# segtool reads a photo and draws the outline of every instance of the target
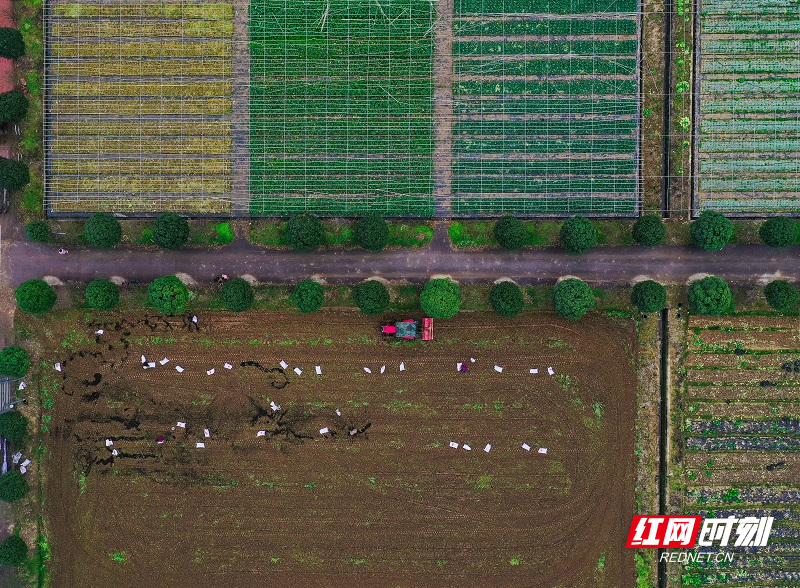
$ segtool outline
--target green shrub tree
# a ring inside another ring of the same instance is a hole
[[[285,233],[286,242],[292,248],[296,250],[308,250],[318,248],[324,241],[324,231],[322,223],[316,215],[309,213],[303,213],[291,217],[287,223]]]
[[[655,246],[662,243],[666,234],[666,226],[662,220],[658,215],[646,215],[638,218],[634,224],[632,232],[634,240],[641,245],[651,246]]]
[[[591,289],[585,281],[575,278],[568,278],[558,283],[553,290],[553,301],[555,309],[560,316],[570,320],[578,320],[595,305],[595,299]]]
[[[420,301],[423,312],[429,317],[442,319],[451,318],[459,311],[461,303],[461,294],[459,285],[451,280],[446,278],[439,278],[430,280],[425,284],[420,297]]]
[[[189,235],[189,225],[187,220],[177,214],[171,212],[162,214],[156,219],[153,228],[153,239],[158,246],[169,249],[176,249],[181,247],[187,242]]]
[[[568,252],[578,254],[583,253],[597,244],[597,232],[591,221],[585,217],[580,215],[576,215],[566,220],[563,224],[560,231],[560,237],[562,245]]]
[[[26,235],[31,241],[43,243],[48,243],[52,241],[52,234],[48,222],[44,220],[29,221],[25,226]]]
[[[89,307],[101,310],[112,310],[119,302],[120,296],[119,289],[116,284],[107,280],[99,279],[91,282],[87,285],[85,293],[86,302]]]
[[[786,247],[797,242],[798,236],[800,232],[800,228],[797,221],[788,217],[780,216],[770,218],[760,226],[759,231],[760,237],[764,243],[772,247]]]
[[[5,474],[0,476],[0,500],[7,502],[14,502],[25,496],[29,490],[29,486],[25,477],[19,471],[10,471]]]
[[[254,302],[254,288],[244,279],[239,277],[235,277],[223,283],[221,294],[221,299],[224,306],[230,310],[236,312],[241,312],[250,309]]]
[[[494,236],[497,241],[503,248],[511,250],[519,249],[525,245],[527,238],[527,231],[524,223],[520,218],[508,215],[501,218],[495,223],[494,230]]]
[[[13,191],[20,189],[30,182],[29,168],[25,163],[0,156],[0,187]]]
[[[297,284],[291,295],[291,299],[301,313],[307,313],[314,312],[320,309],[324,302],[324,289],[322,285],[311,279],[305,279]]]
[[[0,436],[10,441],[17,441],[23,438],[27,432],[28,420],[26,416],[16,410],[13,410],[0,414]]]
[[[3,27],[0,30],[0,58],[17,59],[23,56],[25,52],[25,44],[21,32],[15,28]]]
[[[29,279],[21,284],[15,291],[16,300],[19,308],[26,312],[33,314],[41,314],[52,309],[55,304],[57,296],[55,290],[43,280],[39,279]]]
[[[84,237],[88,243],[97,247],[106,248],[110,248],[118,244],[122,236],[122,229],[118,220],[110,214],[106,213],[96,213],[87,219],[84,231]]]
[[[764,294],[770,306],[777,311],[782,312],[789,310],[796,306],[800,298],[797,287],[785,280],[775,280],[764,286]]]
[[[631,296],[631,301],[642,313],[658,312],[662,310],[666,307],[666,291],[663,285],[653,280],[645,280],[635,284]]]
[[[28,552],[28,547],[24,540],[17,535],[11,535],[0,543],[0,565],[13,566],[20,566],[26,560]]]
[[[15,89],[0,94],[0,123],[15,122],[21,122],[26,116],[28,109],[28,101],[24,94],[19,90]]]
[[[373,280],[367,280],[356,286],[354,290],[354,296],[357,305],[364,314],[371,315],[379,314],[385,311],[390,301],[390,296],[388,288],[380,281],[372,279]]]
[[[719,277],[713,276],[708,276],[691,284],[688,297],[690,308],[693,312],[703,315],[721,315],[730,309],[733,299],[731,291],[727,283]]]
[[[722,249],[731,239],[733,232],[733,226],[731,221],[718,212],[714,211],[704,211],[696,220],[692,222],[690,231],[693,241],[700,247],[708,251],[714,251]]]
[[[512,317],[516,316],[523,310],[524,304],[524,297],[521,288],[515,283],[511,281],[503,281],[494,284],[490,292],[490,302],[495,312],[505,317]]]
[[[19,346],[8,346],[0,350],[0,375],[10,376],[14,378],[21,378],[26,375],[30,366],[30,360],[28,352],[23,348]]]
[[[385,248],[389,241],[390,233],[388,224],[380,215],[369,215],[358,220],[355,227],[355,240],[357,244],[365,249],[372,251],[379,251]]]
[[[172,275],[168,275],[154,280],[148,287],[148,303],[157,310],[163,314],[172,315],[179,314],[184,312],[190,298],[190,293],[186,285],[176,276]]]

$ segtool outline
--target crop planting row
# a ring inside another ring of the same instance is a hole
[[[190,211],[200,214],[224,214],[230,212],[230,201],[219,197],[211,197],[183,196],[176,194],[160,194],[150,197],[143,197],[136,195],[131,195],[121,199],[114,199],[98,197],[91,198],[84,195],[63,195],[53,205],[53,209],[59,213],[72,214],[85,213],[87,208],[93,212],[102,212],[132,214],[144,211],[157,211],[166,210],[178,212],[183,211]]]
[[[574,213],[620,215],[635,215],[638,195],[637,172],[639,118],[637,57],[638,39],[637,2],[628,0],[611,1],[575,0],[558,2],[541,0],[526,1],[458,0],[455,5],[453,54],[454,59],[453,212],[467,215],[515,213],[564,215]]]
[[[213,116],[227,115],[231,113],[232,107],[230,98],[181,98],[143,96],[139,98],[98,99],[55,98],[48,102],[48,112],[53,120],[57,120],[58,115],[73,115],[78,112],[85,117],[102,117],[106,114],[110,117],[138,115],[153,117],[164,117],[173,116],[179,118],[183,116],[189,117],[206,115]]]
[[[250,5],[250,121],[250,169],[251,213],[268,215],[310,210],[324,214],[362,214],[370,212],[394,215],[429,215],[433,213],[432,196],[432,73],[434,8],[430,4],[407,0],[393,0],[379,3],[369,0],[304,0],[298,3],[285,0],[256,0]]]
[[[98,58],[105,59],[111,55],[118,61],[132,60],[149,58],[160,59],[180,57],[201,59],[214,58],[230,59],[232,48],[232,41],[214,40],[209,41],[203,40],[193,41],[189,39],[182,41],[155,39],[136,40],[123,43],[106,41],[94,42],[71,40],[52,39],[51,53],[53,58]]]
[[[191,136],[229,138],[231,131],[231,125],[229,120],[193,120],[191,125],[187,121],[151,119],[137,120],[124,119],[116,121],[113,127],[103,120],[83,119],[85,120],[62,120],[53,125],[53,131],[61,136],[70,135],[95,135],[105,137],[124,137],[149,135],[158,136]]]
[[[230,210],[232,144],[231,129],[232,91],[231,70],[233,11],[231,3],[197,2],[134,3],[98,1],[90,3],[60,3],[53,5],[49,27],[51,45],[46,64],[48,73],[46,202],[52,212],[90,212],[104,210],[134,213],[169,210],[187,212],[222,213]]]
[[[455,0],[455,12],[457,16],[497,14],[555,14],[559,15],[580,14],[595,14],[600,13],[604,16],[615,13],[634,13],[638,8],[637,0],[607,0],[603,1],[595,0]]]
[[[63,17],[73,19],[92,18],[90,17],[119,19],[130,18],[141,18],[172,19],[216,21],[231,21],[233,17],[233,5],[226,3],[201,2],[195,3],[188,1],[143,2],[127,3],[121,1],[114,4],[68,3],[54,3],[49,10],[53,17]]]
[[[154,37],[197,37],[230,38],[233,32],[233,24],[230,20],[226,21],[195,20],[173,21],[153,19],[107,20],[86,20],[90,17],[80,17],[81,21],[76,23],[73,19],[54,19],[51,23],[50,33],[53,37],[62,38],[74,38],[85,39],[119,37],[122,43],[127,38],[139,39],[143,36]]]
[[[223,159],[190,159],[183,157],[178,159],[162,158],[140,158],[102,159],[56,159],[51,162],[50,169],[55,176],[118,176],[128,175],[143,176],[184,176],[197,175],[226,176],[231,173],[231,162]]]
[[[800,22],[797,18],[798,3],[788,0],[735,3],[730,0],[705,0],[699,3],[700,29],[699,114],[696,137],[698,169],[697,180],[697,209],[746,214],[800,213],[800,184],[786,180],[787,162],[796,161],[800,155],[800,102],[796,97],[800,87],[797,75],[800,70]],[[763,160],[761,164],[738,165],[743,161]]]
[[[113,62],[78,60],[69,60],[65,59],[55,62],[51,70],[52,75],[61,76],[77,76],[81,77],[98,76],[198,76],[229,77],[231,73],[231,64],[229,60],[214,58],[205,58],[201,60],[191,59],[151,59],[135,61]]]
[[[681,408],[686,483],[685,512],[718,518],[772,515],[775,519],[770,541],[766,548],[736,548],[741,552],[733,561],[722,565],[711,562],[688,565],[682,579],[684,585],[788,586],[797,584],[796,560],[800,555],[799,513],[796,508],[800,495],[796,473],[800,463],[800,337],[796,318],[746,317],[717,319],[697,317],[690,320],[686,337],[687,354],[684,363],[684,399]]]

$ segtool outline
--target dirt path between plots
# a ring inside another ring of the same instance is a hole
[[[59,378],[48,444],[47,510],[53,553],[53,586],[74,588],[173,585],[244,587],[264,584],[306,586],[458,585],[607,587],[627,585],[634,570],[623,543],[633,510],[633,431],[636,379],[629,356],[636,336],[629,321],[591,317],[579,329],[548,314],[530,314],[509,325],[486,313],[465,313],[441,324],[434,344],[398,345],[378,340],[377,321],[349,312],[324,312],[311,317],[270,313],[201,315],[197,327],[184,320],[132,315],[125,321],[87,322],[78,312],[49,323],[51,345],[45,376]],[[51,360],[60,360],[63,372],[51,370]],[[143,370],[141,355],[157,367]],[[469,367],[465,374],[455,370],[459,360]]]
[[[451,208],[452,186],[452,165],[453,98],[452,89],[453,66],[452,45],[453,39],[452,28],[454,0],[440,0],[436,3],[437,17],[434,29],[434,108],[434,192],[435,212],[436,216],[449,216],[452,212]]]

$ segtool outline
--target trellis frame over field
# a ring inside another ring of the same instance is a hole
[[[78,2],[58,0],[44,4],[45,57],[44,92],[45,207],[49,215],[78,215],[101,211],[144,216],[170,210],[195,215],[230,215],[232,195],[231,174],[232,159],[231,52],[233,45],[232,4],[225,1],[127,0]]]
[[[91,0],[80,5],[91,14],[64,24],[77,0],[55,0],[44,4],[45,56],[44,87],[45,205],[49,215],[86,215],[98,210],[145,217],[168,209],[192,216],[221,215],[283,216],[304,210],[332,216],[359,216],[371,211],[390,216],[491,217],[509,213],[531,216],[563,216],[580,213],[596,216],[638,216],[641,204],[642,14],[640,1],[635,11],[606,14],[537,13],[492,15],[494,20],[569,21],[583,27],[589,21],[626,20],[635,23],[635,53],[607,58],[602,53],[572,54],[576,36],[537,31],[516,38],[556,44],[567,39],[571,47],[561,61],[586,60],[623,62],[626,56],[636,69],[632,74],[597,76],[594,72],[563,75],[522,71],[522,75],[501,78],[525,88],[519,96],[544,103],[582,99],[597,103],[618,100],[617,88],[623,78],[636,89],[623,97],[636,111],[620,118],[630,122],[631,166],[625,176],[605,175],[614,164],[591,152],[573,154],[571,145],[587,138],[600,149],[620,122],[607,117],[566,112],[532,116],[555,129],[561,123],[565,134],[549,138],[567,142],[566,153],[546,156],[547,165],[526,165],[491,176],[509,189],[498,207],[458,208],[455,190],[436,191],[433,184],[435,126],[433,90],[438,83],[456,84],[460,78],[456,71],[438,71],[433,65],[434,35],[453,36],[455,27],[441,28],[442,14],[433,14],[428,38],[411,37],[410,52],[417,41],[431,46],[427,106],[421,117],[429,119],[429,149],[413,158],[427,158],[431,172],[420,174],[400,170],[401,159],[415,152],[394,151],[395,122],[370,115],[346,114],[343,125],[337,115],[283,118],[286,129],[317,126],[335,135],[325,135],[324,160],[338,157],[337,149],[347,149],[353,137],[348,128],[382,119],[386,164],[375,168],[373,155],[353,151],[357,164],[343,174],[336,166],[327,171],[306,156],[307,146],[298,150],[299,190],[259,195],[256,181],[264,167],[253,166],[260,144],[254,138],[254,76],[260,66],[252,45],[259,38],[248,38],[231,24],[213,25],[196,12],[204,6],[233,6],[228,2],[212,0]],[[589,181],[612,187],[626,181],[624,208],[603,209],[591,203],[595,187]],[[309,77],[300,79],[308,91],[308,112],[314,98],[314,68],[321,63],[336,66],[336,48],[323,47],[321,60],[302,59]],[[522,136],[500,137],[509,147],[511,160],[530,157],[513,153],[515,143],[532,143],[541,139],[529,122],[521,125]],[[401,5],[402,0],[367,3],[363,0],[339,0],[347,7],[373,6],[377,15]],[[343,90],[352,102],[359,80],[347,78],[343,87],[327,82],[322,100]],[[234,44],[249,43],[250,71],[234,67]],[[396,59],[386,80],[388,86],[413,82],[413,73],[404,81],[402,59]],[[250,112],[232,103],[231,86],[248,88]],[[405,143],[424,141],[425,122],[407,126]],[[65,30],[87,35],[76,49],[65,45]],[[610,43],[607,31],[582,37],[599,46]],[[279,5],[282,0],[262,0],[250,2],[251,28],[255,6]],[[447,169],[454,171],[447,182],[455,188],[457,160],[453,149]],[[374,194],[348,193],[350,184],[379,189]],[[553,59],[534,53],[522,55],[522,64]],[[196,75],[191,59],[207,67],[212,76]],[[578,165],[556,170],[558,159],[570,158]],[[141,43],[143,26],[161,32]],[[315,48],[298,43],[283,50],[308,52]],[[99,104],[114,104],[118,113],[99,112]],[[287,100],[292,82],[282,81],[287,90],[273,101]],[[140,49],[128,64],[122,62],[133,46]],[[287,130],[281,139],[269,140],[291,147]],[[459,120],[454,105],[447,115],[454,124]],[[547,202],[566,199],[570,205],[552,207]],[[398,188],[424,184],[426,192]],[[252,204],[259,198],[270,203],[262,209]],[[451,125],[448,139],[452,145],[457,138]],[[103,11],[122,11],[110,20]],[[479,117],[465,117],[482,129]],[[224,42],[228,48],[221,53],[216,42]],[[99,44],[109,41],[110,55]],[[367,43],[389,42],[373,37]],[[279,176],[266,181],[278,186]],[[232,20],[232,8],[222,20]],[[607,96],[599,99],[594,87]],[[356,54],[351,64],[361,65]],[[82,156],[69,151],[84,149]],[[152,49],[160,41],[162,50]]]
[[[762,217],[783,214],[800,216],[800,100],[795,97],[800,88],[800,27],[789,3],[782,0],[735,3],[730,0],[695,0],[695,44],[693,94],[693,186],[692,211],[695,216],[706,210],[715,210],[734,217]],[[774,89],[763,87],[770,83],[778,84]]]
[[[490,114],[499,97],[476,94],[464,96],[460,116],[465,121],[488,119],[505,120],[513,130],[516,120],[537,120],[546,133],[540,141],[547,149],[543,152],[532,141],[521,144],[518,150],[506,150],[497,142],[488,142],[489,152],[481,152],[481,136],[466,137],[480,146],[474,155],[456,145],[456,154],[462,159],[454,170],[453,198],[466,216],[477,209],[482,217],[520,213],[535,216],[566,216],[577,213],[595,216],[636,216],[641,209],[641,107],[642,13],[639,3],[631,5],[606,3],[602,10],[590,1],[558,3],[553,12],[544,14],[519,14],[520,2],[461,1],[469,7],[457,16],[463,28],[470,28],[475,20],[479,31],[488,28],[490,36],[503,32],[502,44],[496,36],[489,48],[502,53],[501,64],[511,64],[511,70],[524,69],[527,80],[540,80],[549,87],[544,92],[509,96],[504,82],[498,83],[493,89],[503,88],[499,103],[512,105],[500,117]],[[613,82],[611,91],[594,88],[610,85],[608,74],[620,75],[625,61],[634,64],[627,76],[634,85],[621,95]],[[461,64],[456,63],[454,85],[463,91],[462,69],[468,71],[481,62],[462,61],[472,56],[456,49],[453,55],[461,55]],[[535,178],[496,173],[496,169],[519,172],[529,166],[545,175]],[[524,50],[521,62],[513,45],[509,56],[505,46],[515,38],[518,45],[532,45],[532,50]],[[570,43],[567,56],[562,49],[542,51],[537,45]],[[564,141],[588,143],[575,151],[562,149]],[[630,149],[628,158],[610,144],[628,142]],[[509,191],[508,187],[516,188],[520,183],[534,187],[531,193]],[[585,141],[587,130],[581,130],[582,125],[604,135]],[[557,88],[574,82],[580,90],[561,93]],[[627,54],[621,47],[635,38],[635,51]],[[546,28],[548,37],[533,37],[542,26]],[[588,51],[578,46],[595,44],[599,47]],[[618,124],[629,128],[626,134],[617,130]],[[636,30],[624,32],[627,24],[634,24]],[[532,78],[528,72],[532,65],[534,74],[543,74]],[[528,102],[539,103],[529,112]],[[560,93],[550,94],[549,84]],[[592,71],[581,70],[593,62]],[[479,49],[476,54],[480,58],[486,55]],[[618,111],[617,102],[627,105]],[[509,71],[502,65],[501,74]],[[486,99],[489,110],[483,110]],[[551,142],[556,151],[550,152]]]

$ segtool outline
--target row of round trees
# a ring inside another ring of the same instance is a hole
[[[721,278],[710,276],[692,283],[689,289],[689,303],[692,311],[699,314],[718,315],[731,310],[733,299],[729,286]],[[458,283],[446,278],[436,278],[427,282],[420,295],[420,304],[424,313],[433,318],[450,318],[460,310],[461,292]],[[182,314],[193,296],[185,284],[174,274],[155,279],[148,287],[148,304],[163,314]],[[594,294],[584,280],[569,278],[558,282],[553,291],[553,304],[558,314],[570,319],[578,319],[594,306]],[[56,300],[55,290],[44,281],[34,279],[22,283],[16,290],[17,303],[22,310],[35,315],[51,310]],[[500,316],[511,317],[518,315],[524,309],[524,293],[514,281],[504,280],[493,284],[488,298],[492,307]],[[356,286],[353,291],[355,303],[366,314],[380,314],[386,310],[391,299],[389,289],[382,281],[371,279]],[[255,293],[251,284],[238,276],[225,282],[220,293],[221,302],[226,309],[240,313],[251,308],[255,300]],[[645,313],[661,311],[666,305],[666,291],[663,285],[650,279],[636,283],[632,290],[631,303]],[[322,284],[312,279],[304,279],[296,285],[290,295],[290,300],[303,313],[315,312],[324,305],[325,293]],[[120,296],[118,286],[107,280],[94,280],[85,289],[86,305],[99,310],[111,310],[118,304]],[[785,280],[774,280],[764,288],[765,298],[772,308],[781,312],[792,309],[800,300],[797,287]],[[0,374],[14,375],[28,370],[29,361],[22,348],[10,347],[0,351]]]
[[[733,235],[733,223],[716,211],[705,211],[691,225],[690,231],[693,242],[701,248],[711,251],[719,250],[729,242]],[[310,213],[303,213],[290,218],[286,225],[285,238],[287,244],[295,250],[312,250],[325,243],[324,227],[319,217]],[[599,235],[593,223],[584,216],[576,215],[565,220],[560,229],[560,243],[569,252],[579,254],[597,245]],[[120,222],[109,213],[96,213],[87,220],[84,231],[84,239],[91,245],[103,248],[113,247],[121,240],[122,232]],[[153,241],[163,248],[179,248],[187,242],[189,235],[189,225],[186,219],[174,213],[164,213],[157,218],[153,227]],[[355,243],[369,251],[380,251],[387,246],[390,236],[389,224],[379,215],[370,215],[356,221],[354,236]],[[763,242],[773,247],[785,247],[800,240],[800,223],[789,217],[772,217],[762,224],[758,232]],[[493,235],[502,248],[513,250],[523,247],[528,241],[529,231],[523,220],[512,216],[504,216],[495,223]],[[653,246],[663,243],[667,227],[658,215],[645,215],[637,219],[632,228],[633,239],[639,244]],[[29,181],[28,167],[22,163],[0,157],[0,186],[13,190],[21,188]],[[31,240],[48,243],[52,238],[48,223],[44,219],[26,224],[26,233]]]
[[[90,245],[102,248],[111,248],[117,245],[122,237],[122,228],[120,222],[113,215],[106,213],[95,213],[86,220],[83,233],[84,240]],[[157,217],[152,228],[153,239],[156,245],[169,249],[175,249],[184,245],[188,241],[190,229],[187,219],[174,213],[164,213]],[[49,225],[44,219],[28,223],[25,228],[29,239],[39,242],[51,242],[52,236]]]
[[[0,123],[19,122],[23,120],[27,114],[28,102],[22,91],[15,89],[0,94]],[[23,56],[25,52],[25,45],[22,35],[19,30],[8,27],[0,27],[0,57],[10,59],[17,59]],[[10,188],[4,185],[2,187]]]
[[[691,224],[690,231],[693,243],[706,250],[713,251],[721,249],[732,240],[734,230],[733,223],[720,213],[713,211],[705,211]],[[585,217],[577,215],[567,219],[562,225],[560,232],[561,245],[571,253],[582,253],[597,244],[598,234],[592,222]],[[764,243],[773,247],[784,247],[800,242],[800,223],[790,217],[779,217],[768,218],[759,228],[759,235]],[[514,250],[522,247],[527,243],[529,231],[524,222],[517,217],[504,216],[495,223],[494,232],[495,239],[504,248]],[[633,239],[641,245],[654,246],[663,243],[666,233],[666,225],[658,215],[645,215],[637,219],[632,228]]]
[[[309,250],[317,248],[325,243],[325,232],[321,219],[314,214],[306,212],[291,217],[286,225],[285,234],[285,241],[292,249],[301,250]],[[370,251],[380,251],[388,245],[390,237],[390,231],[388,223],[380,215],[371,215],[358,219],[355,225],[354,234],[354,240],[356,244]]]
[[[17,290],[17,300],[22,302],[33,312],[45,312],[54,306],[56,295],[52,288],[42,281],[30,281],[26,287]],[[0,156],[0,187],[13,192],[22,188],[30,181],[29,169],[25,163]],[[0,94],[0,123],[15,123],[24,120],[28,110],[28,101],[22,91],[15,89]],[[28,353],[22,347],[10,346],[0,350],[0,375],[20,378],[26,375],[30,365]],[[0,542],[0,565],[18,566],[23,564],[28,554],[28,546],[19,535],[13,534]],[[29,490],[28,480],[19,471],[10,471],[0,477],[0,500],[11,502],[21,499]],[[12,410],[0,414],[0,436],[12,442],[20,440],[26,435],[28,420],[22,413]],[[26,52],[22,35],[17,29],[2,27],[0,31],[0,57],[17,60]]]
[[[15,378],[22,378],[26,375],[30,366],[30,359],[28,353],[24,348],[17,346],[9,346],[0,350],[0,375]],[[10,410],[0,414],[0,437],[12,443],[20,442],[27,435],[28,420],[25,415],[16,410]],[[0,500],[7,502],[13,502],[20,499],[26,495],[29,489],[28,483],[24,476],[17,471],[10,471],[0,477]],[[5,539],[0,545],[0,565],[20,565],[27,555],[27,545],[17,536],[12,536]]]
[[[310,213],[303,213],[290,218],[286,225],[285,240],[290,247],[297,250],[308,250],[317,248],[325,242],[324,226],[318,217]],[[119,222],[113,215],[106,213],[96,213],[87,219],[83,235],[86,242],[94,247],[111,248],[118,244],[122,237],[122,230]],[[159,246],[172,249],[181,247],[187,242],[189,235],[189,225],[186,219],[174,213],[165,213],[156,218],[153,227],[153,240]],[[385,248],[389,241],[390,231],[388,223],[379,215],[371,215],[359,219],[356,223],[354,233],[355,242],[366,250],[379,251]],[[28,223],[25,228],[29,239],[39,242],[51,242],[52,234],[47,221],[39,220]],[[21,165],[27,175],[27,167],[11,160],[4,161],[0,158],[0,186],[4,175],[15,176],[11,168]],[[16,188],[28,182],[28,175],[12,182]],[[4,166],[9,167],[8,171],[4,173]]]
[[[22,189],[30,180],[30,174],[28,166],[23,162],[0,156],[0,187],[13,192]],[[28,101],[23,92],[17,88],[0,94],[0,124],[21,122],[25,117],[28,110]],[[25,45],[20,30],[8,27],[0,27],[0,58],[17,59],[23,56],[25,52]]]

